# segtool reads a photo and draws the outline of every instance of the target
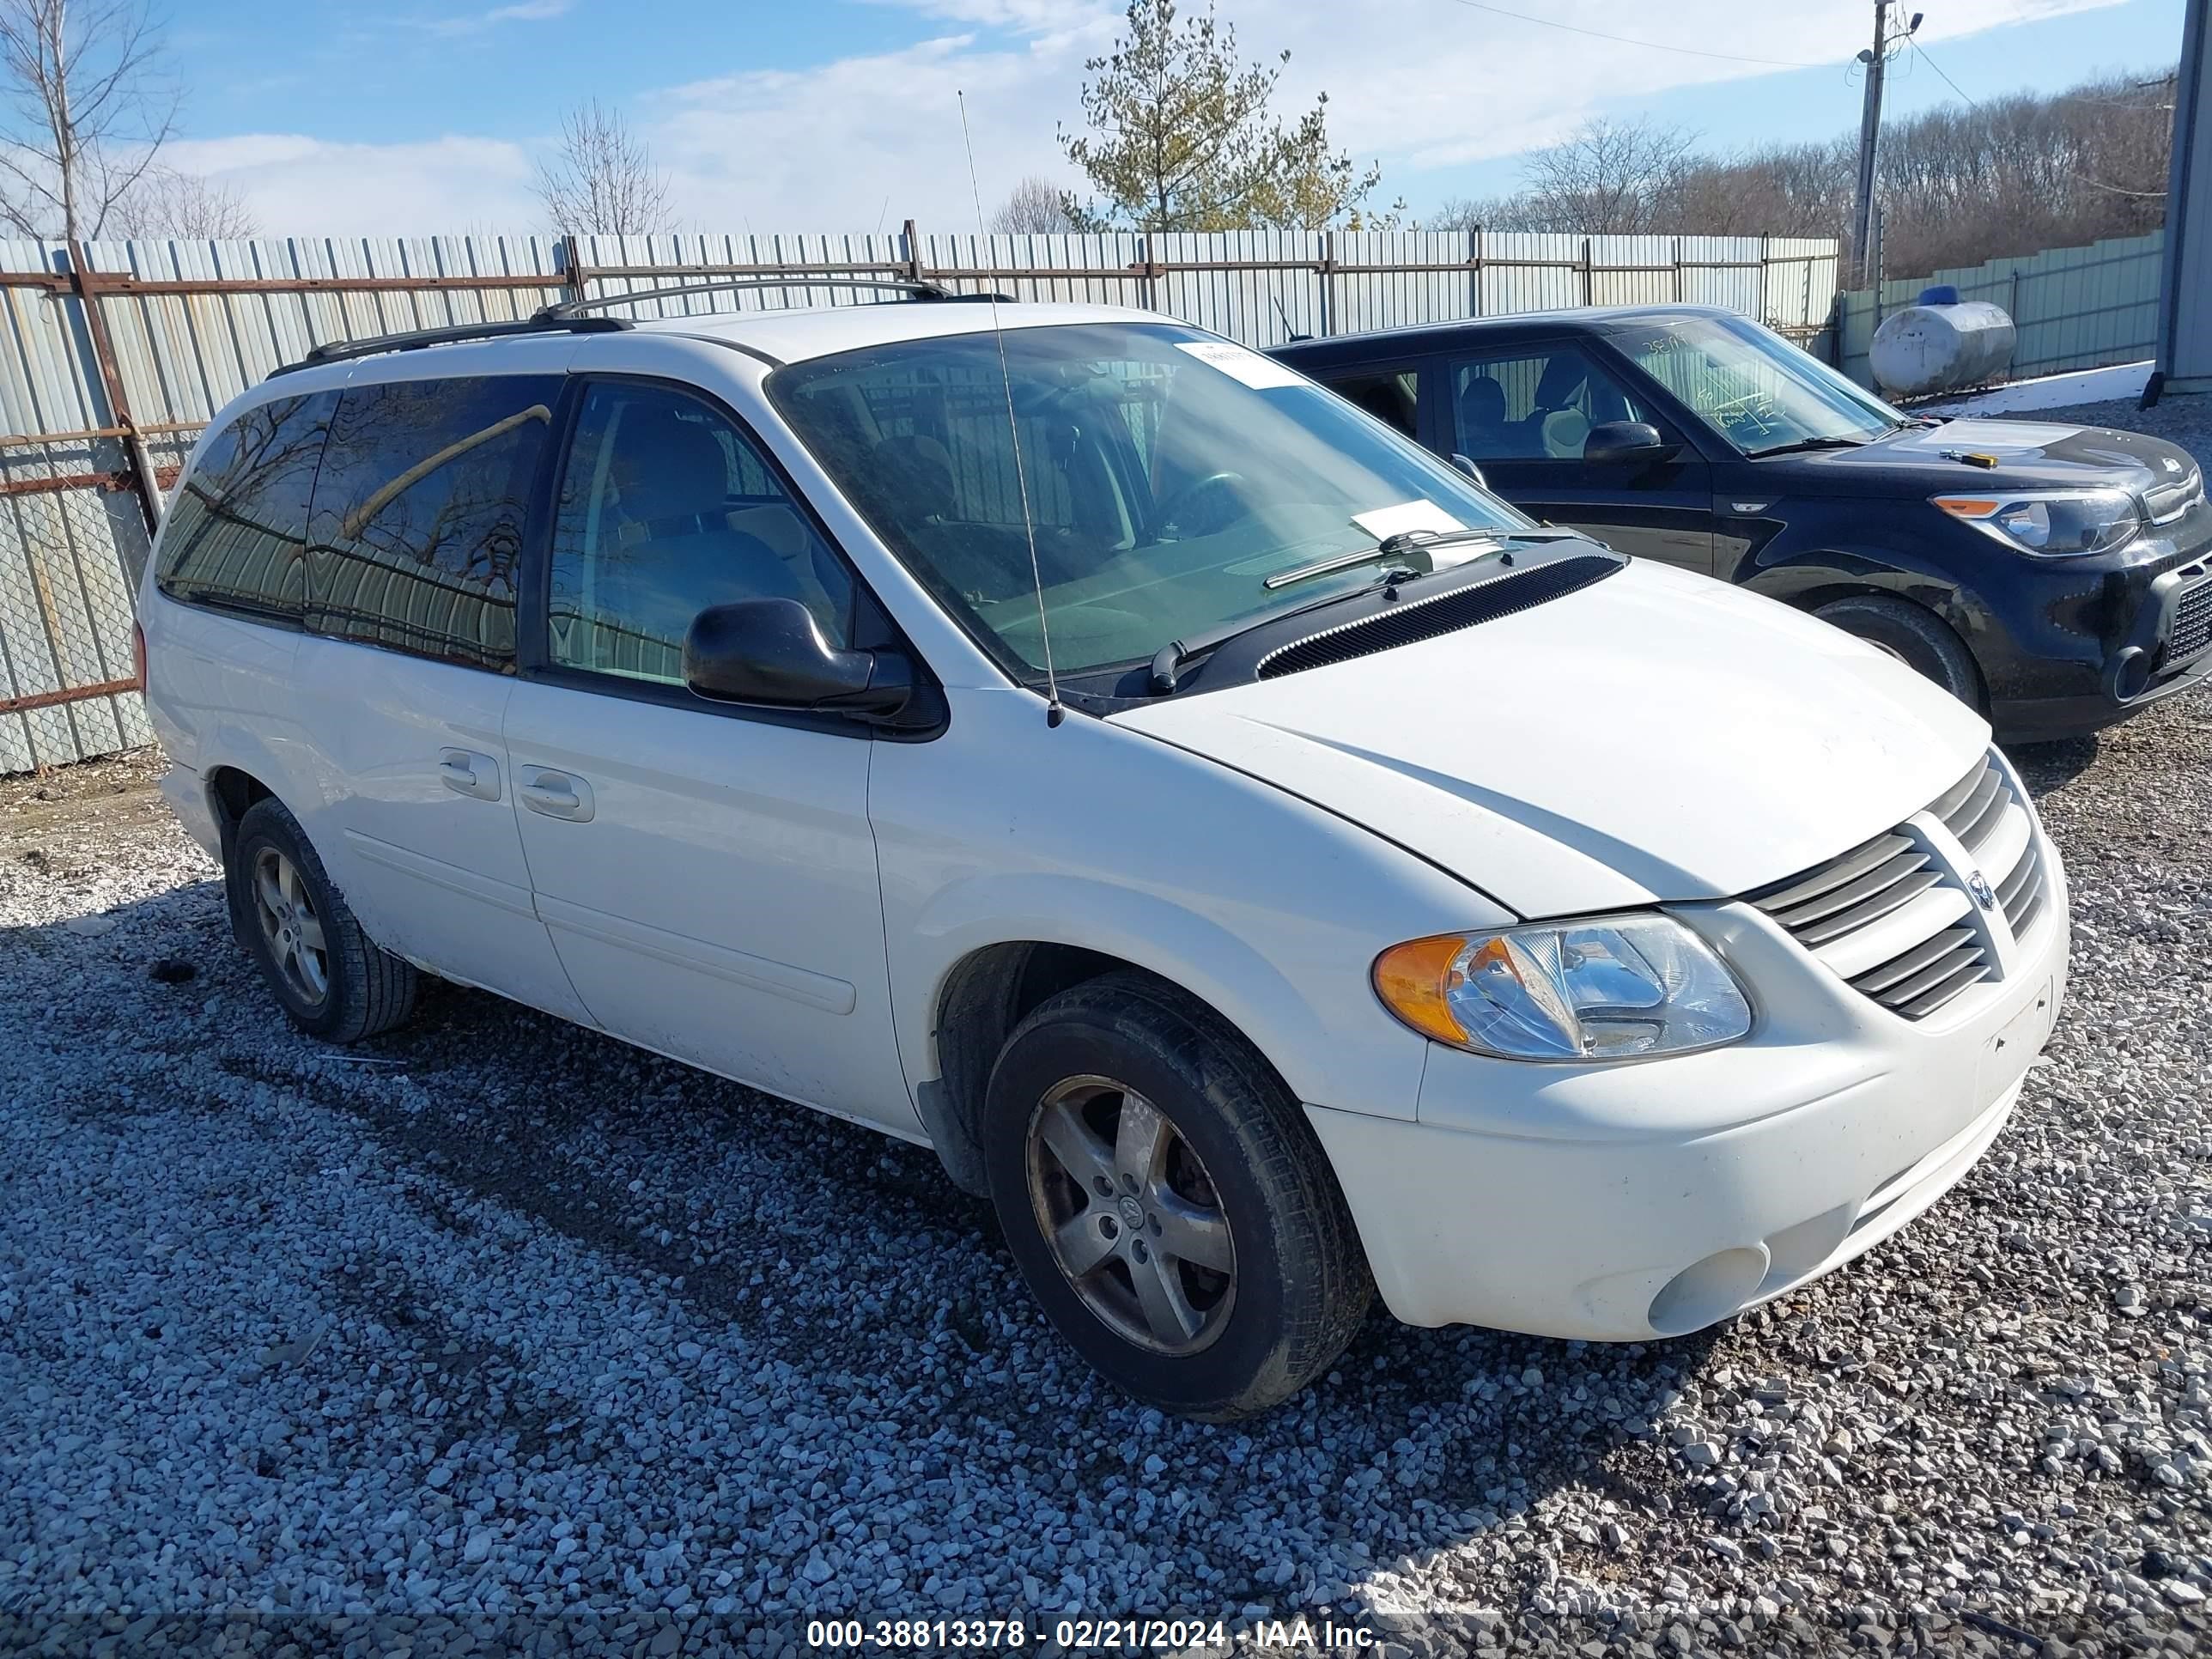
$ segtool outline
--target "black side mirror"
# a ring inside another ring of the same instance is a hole
[[[1664,441],[1656,428],[1647,422],[1620,421],[1600,422],[1590,428],[1586,439],[1583,459],[1589,465],[1652,465],[1671,459],[1680,450],[1680,444]]]
[[[769,708],[841,712],[880,719],[894,715],[905,708],[914,692],[912,665],[896,650],[848,650],[834,647],[824,639],[811,613],[800,602],[787,598],[761,598],[712,606],[700,612],[687,631],[683,647],[683,674],[690,690],[706,698]]]
[[[1450,464],[1481,488],[1487,489],[1487,481],[1480,466],[1465,454],[1455,452],[1449,457]]]

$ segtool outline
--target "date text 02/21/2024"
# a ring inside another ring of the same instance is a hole
[[[1060,1619],[1033,1628],[1027,1620],[954,1619],[832,1620],[810,1621],[806,1632],[807,1645],[815,1649],[941,1650],[951,1648],[1018,1650],[1048,1639],[1065,1651],[1088,1651],[1102,1648],[1178,1650],[1224,1644],[1231,1636],[1226,1620],[1080,1617]],[[1361,1626],[1297,1617],[1287,1620],[1259,1620],[1240,1632],[1261,1647],[1363,1651],[1380,1646],[1377,1633]]]

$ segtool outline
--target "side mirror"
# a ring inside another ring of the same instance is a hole
[[[912,665],[896,650],[844,650],[829,644],[805,605],[788,598],[761,598],[712,606],[699,613],[687,631],[683,647],[683,672],[689,689],[705,698],[768,708],[842,712],[877,718],[890,717],[903,709],[914,694]]]
[[[1464,453],[1454,453],[1449,457],[1451,465],[1468,477],[1480,488],[1488,489],[1486,478],[1479,465]]]
[[[1672,459],[1682,446],[1663,441],[1656,428],[1645,422],[1603,422],[1591,428],[1587,436],[1583,458],[1587,465],[1652,465]]]

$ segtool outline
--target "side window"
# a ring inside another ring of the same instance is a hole
[[[1369,413],[1409,437],[1417,435],[1419,369],[1410,368],[1382,374],[1364,374],[1323,379],[1329,388]]]
[[[1563,343],[1518,356],[1461,362],[1454,365],[1452,406],[1456,451],[1476,461],[1525,459],[1579,460],[1590,428],[1605,422],[1654,419],[1648,405],[1628,392],[1614,375],[1576,343]]]
[[[302,614],[305,588],[304,558],[310,500],[337,393],[326,392],[270,400],[243,411],[209,441],[196,467],[185,477],[167,508],[156,568],[156,586],[171,599],[296,623]]]
[[[345,390],[333,418],[309,521],[307,623],[318,633],[464,664],[510,672],[514,665],[516,586],[528,492],[544,446],[561,382],[554,376],[470,378],[374,385]]]
[[[842,647],[851,637],[854,592],[851,576],[748,436],[709,406],[672,389],[640,383],[607,382],[588,387],[563,473],[551,546],[547,656],[556,666],[682,684],[681,644],[693,618],[708,606],[750,598],[787,597],[808,606],[827,641]]]

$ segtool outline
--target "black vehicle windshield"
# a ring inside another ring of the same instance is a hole
[[[1910,423],[1907,417],[1770,330],[1742,319],[1698,317],[1638,327],[1613,337],[1613,345],[1733,447],[1746,454],[1863,444]]]
[[[1007,328],[1000,343],[991,331],[887,343],[785,366],[769,377],[769,393],[787,422],[889,548],[1024,678],[1045,664],[1039,628],[1040,586],[1054,665],[1066,674],[1150,660],[1163,648],[1370,585],[1385,566],[1406,563],[1405,547],[1442,533],[1416,562],[1438,568],[1486,555],[1482,542],[1448,532],[1488,527],[1508,536],[1533,527],[1522,515],[1421,448],[1292,371],[1255,353],[1179,325],[1099,323]],[[1364,550],[1375,557],[1271,589],[1268,580]],[[1036,537],[1034,575],[1023,494]]]

